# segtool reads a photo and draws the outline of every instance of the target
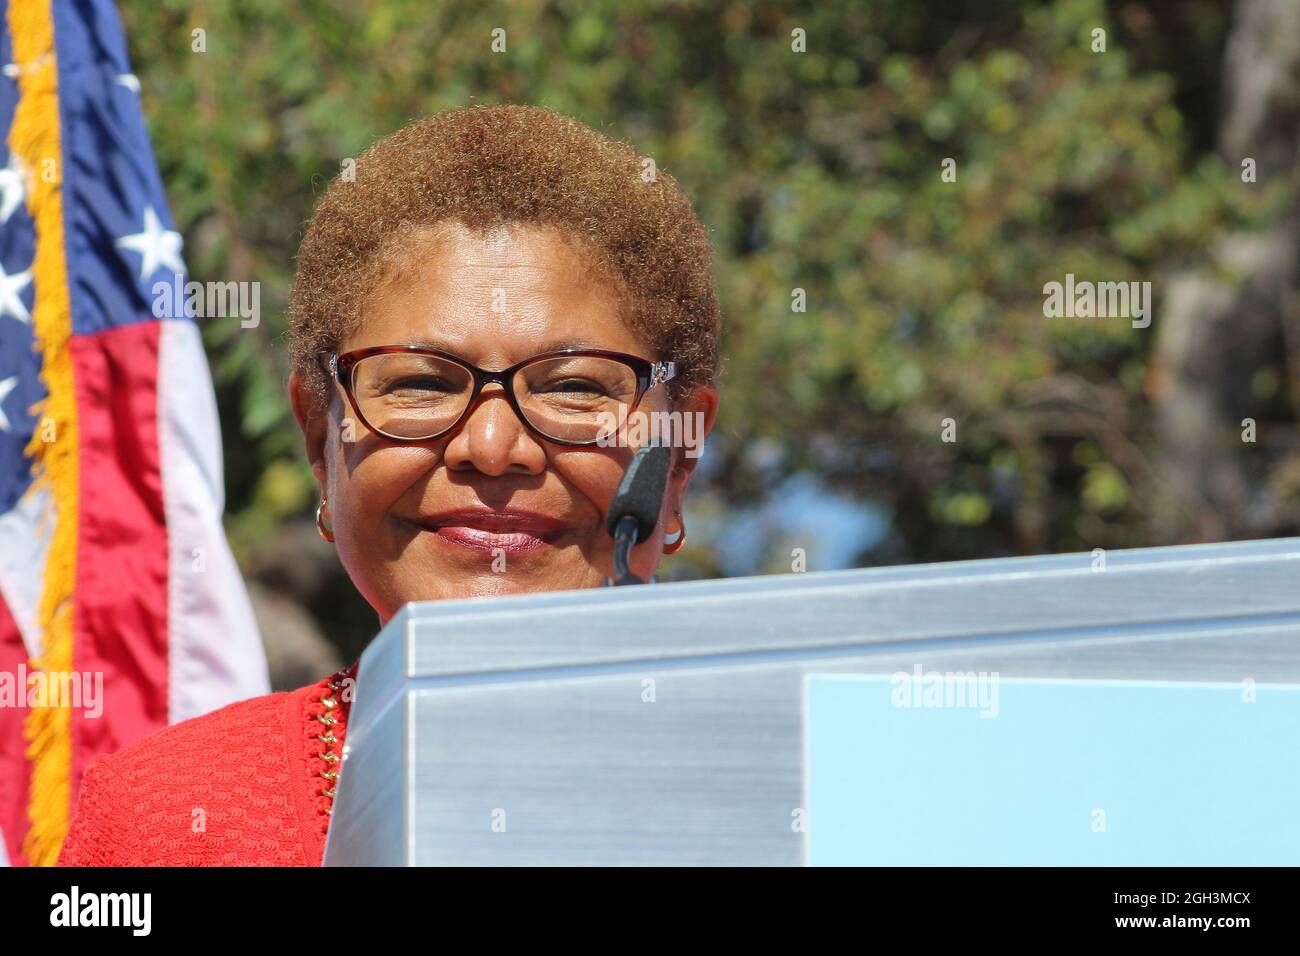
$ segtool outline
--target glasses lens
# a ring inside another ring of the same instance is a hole
[[[436,436],[453,426],[468,405],[473,389],[473,377],[469,370],[455,363],[434,356],[406,353],[384,353],[361,358],[353,368],[353,394],[363,416],[372,428],[391,437],[416,440]]]
[[[532,363],[520,370],[515,377],[514,388],[519,407],[532,426],[544,435],[560,441],[589,442],[613,433],[625,418],[637,394],[637,376],[630,367],[616,360],[587,356],[557,356]]]

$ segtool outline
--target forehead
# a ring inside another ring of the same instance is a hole
[[[557,230],[516,225],[479,233],[458,225],[449,225],[414,237],[395,250],[390,267],[363,308],[360,325],[340,344],[340,351],[379,345],[428,345],[448,350],[484,367],[503,367],[540,352],[563,348],[604,348],[652,357],[645,343],[626,326],[623,290],[602,263],[578,242]]]

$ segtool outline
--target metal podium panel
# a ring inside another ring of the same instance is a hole
[[[711,581],[410,605],[389,623],[363,655],[325,859],[326,865],[527,864],[721,864],[798,865],[805,861],[803,698],[805,677],[816,674],[889,674],[915,668],[996,672],[1006,677],[1300,683],[1300,538],[1265,541]]]

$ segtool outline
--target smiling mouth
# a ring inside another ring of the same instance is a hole
[[[421,519],[418,524],[444,543],[457,547],[492,553],[497,552],[520,554],[548,548],[567,527],[563,523],[547,516],[528,512],[461,511],[445,513]]]

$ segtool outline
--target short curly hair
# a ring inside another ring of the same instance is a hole
[[[707,232],[674,179],[646,162],[633,148],[548,109],[525,106],[477,106],[443,111],[413,122],[373,144],[328,186],[307,227],[288,304],[291,364],[317,396],[325,395],[326,378],[317,356],[332,350],[359,324],[364,304],[410,253],[412,234],[454,222],[480,235],[513,223],[555,229],[578,241],[602,272],[614,278],[629,328],[656,351],[654,358],[675,360],[680,371],[671,386],[674,397],[716,378],[721,317],[710,273],[710,250]]]

